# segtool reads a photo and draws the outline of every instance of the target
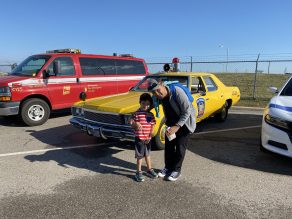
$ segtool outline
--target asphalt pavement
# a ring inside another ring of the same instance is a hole
[[[262,111],[244,109],[238,110],[232,109],[226,122],[218,123],[212,118],[199,124],[196,132],[191,137],[183,166],[181,178],[175,182],[169,182],[159,178],[155,180],[148,178],[142,183],[137,183],[133,178],[136,168],[133,145],[127,142],[108,142],[98,140],[81,132],[68,124],[69,114],[54,115],[44,126],[34,127],[25,127],[17,119],[11,120],[0,118],[0,131],[1,135],[0,150],[0,218],[290,218],[292,214],[292,186],[291,182],[292,170],[291,160],[274,154],[259,152],[259,145]],[[158,170],[163,167],[163,151],[152,151],[153,167]]]

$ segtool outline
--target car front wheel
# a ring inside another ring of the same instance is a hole
[[[43,100],[36,98],[32,98],[34,99],[29,99],[24,101],[21,108],[21,117],[24,123],[29,126],[36,126],[44,124],[48,119],[50,115],[50,108],[47,103]]]
[[[155,137],[153,137],[153,139],[154,145],[156,149],[161,150],[165,149],[165,131],[166,129],[165,120],[163,119],[160,124],[159,130],[158,131]]]

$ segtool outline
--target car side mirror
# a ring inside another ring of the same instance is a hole
[[[275,87],[269,87],[269,89],[268,90],[273,93],[276,94],[279,92],[277,88]]]
[[[49,69],[45,69],[43,72],[43,78],[49,78],[50,76],[50,70]]]
[[[85,92],[81,92],[79,96],[80,100],[85,101],[86,100],[86,96],[87,96]]]
[[[17,63],[13,63],[11,66],[11,70],[15,69],[17,67]]]
[[[206,94],[206,92],[204,91],[200,91],[201,96],[205,96]]]
[[[54,61],[53,64],[53,71],[55,74],[56,75],[60,74],[61,72],[61,66],[60,61]]]

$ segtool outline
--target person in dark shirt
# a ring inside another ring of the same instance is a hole
[[[181,175],[181,170],[182,164],[184,159],[188,141],[190,134],[194,132],[196,127],[196,119],[195,115],[196,113],[194,108],[183,89],[179,87],[175,87],[176,98],[173,97],[169,88],[161,83],[159,83],[154,79],[149,79],[148,91],[152,92],[154,96],[162,101],[162,104],[165,118],[165,122],[168,127],[166,131],[165,146],[165,152],[164,156],[165,162],[165,166],[158,174],[159,177],[163,177],[167,180],[172,181],[176,181]],[[173,139],[169,140],[167,136],[170,136],[174,134],[177,136]]]

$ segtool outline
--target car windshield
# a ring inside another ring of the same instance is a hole
[[[292,96],[292,77],[289,82],[287,84],[283,90],[280,95],[283,96]]]
[[[35,77],[41,69],[46,62],[50,59],[50,56],[46,55],[37,55],[35,56],[31,56],[26,59],[19,65],[15,68],[14,68],[10,74],[11,75],[24,76]]]
[[[135,87],[130,90],[135,91],[141,92],[145,92],[149,91],[147,90],[149,82],[149,79],[154,79],[158,81],[160,83],[164,83],[165,85],[170,82],[178,82],[187,87],[188,85],[188,77],[186,76],[178,76],[154,75],[156,76],[152,75],[154,76],[148,76],[146,77],[135,86]]]

